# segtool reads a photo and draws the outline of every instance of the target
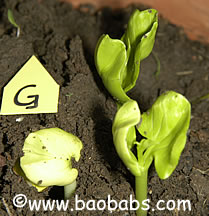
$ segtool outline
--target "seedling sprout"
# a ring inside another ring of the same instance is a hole
[[[169,91],[161,95],[147,112],[141,114],[139,107],[136,101],[132,100],[126,93],[134,87],[139,74],[140,61],[147,57],[151,53],[154,43],[158,24],[157,11],[153,9],[143,11],[135,10],[129,20],[127,29],[121,39],[112,39],[107,35],[103,35],[99,40],[95,52],[95,63],[99,74],[105,86],[116,101],[118,109],[114,119],[112,128],[113,140],[117,153],[127,168],[135,177],[135,187],[136,197],[140,204],[140,208],[136,211],[138,216],[147,216],[147,211],[143,206],[143,201],[147,199],[147,182],[148,170],[153,160],[158,175],[161,179],[165,179],[169,177],[175,169],[178,163],[182,151],[186,143],[186,137],[189,126],[191,115],[191,109],[190,104],[185,97],[180,94],[173,91]],[[136,141],[136,129],[143,137],[140,141]],[[137,154],[135,155],[132,148],[136,148]]]
[[[13,13],[11,9],[8,9],[8,19],[11,24],[15,27],[17,28],[17,35],[16,33],[17,37],[19,37],[20,33],[20,27],[16,22],[14,18]]]
[[[65,199],[69,199],[73,194],[75,190],[76,186],[76,179],[78,175],[78,170],[72,167],[71,159],[75,157],[75,161],[78,161],[80,157],[80,152],[82,148],[82,143],[77,137],[58,128],[51,128],[47,129],[43,129],[32,133],[25,139],[23,150],[24,154],[16,164],[14,168],[15,172],[24,177],[28,183],[37,188],[39,192],[43,191],[46,187],[55,185],[58,186],[64,186],[64,195]]]

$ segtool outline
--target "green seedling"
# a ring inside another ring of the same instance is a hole
[[[119,156],[130,172],[135,176],[136,198],[142,206],[138,210],[138,215],[143,216],[147,214],[142,205],[143,201],[147,199],[147,180],[148,170],[154,159],[155,167],[159,177],[164,180],[169,177],[175,169],[178,163],[181,153],[184,148],[186,141],[186,135],[189,127],[191,111],[190,104],[185,97],[173,91],[169,91],[159,97],[150,109],[141,115],[136,101],[130,100],[123,104],[119,109],[115,117],[112,130],[114,145]],[[139,143],[136,139],[136,128],[144,138]],[[137,154],[135,156],[132,150],[136,145]]]
[[[9,9],[8,10],[8,19],[11,24],[15,27],[17,28],[17,37],[19,37],[20,33],[20,27],[16,22],[13,15],[12,11]]]
[[[151,9],[139,12],[137,9],[130,18],[127,29],[121,39],[112,39],[107,35],[103,35],[99,40],[95,52],[95,62],[97,70],[106,88],[116,101],[118,106],[118,110],[114,119],[112,130],[114,145],[119,156],[130,172],[135,176],[136,194],[136,198],[141,206],[137,211],[137,216],[147,216],[147,211],[143,204],[147,197],[147,182],[148,170],[153,161],[158,175],[161,179],[165,179],[169,177],[175,169],[186,142],[186,136],[189,126],[191,114],[191,107],[187,99],[180,94],[172,91],[168,91],[160,96],[149,110],[141,115],[137,102],[129,98],[126,93],[134,87],[139,74],[139,69],[140,61],[147,57],[151,52],[153,47],[158,24],[157,14],[156,10]],[[138,131],[143,138],[137,142],[136,138],[136,131]],[[159,76],[160,65],[158,64],[158,74]]]
[[[118,102],[122,104],[130,99],[126,94],[126,92],[132,89],[135,85],[139,73],[140,61],[147,57],[151,53],[154,43],[158,24],[157,11],[153,9],[143,11],[135,10],[135,11],[130,18],[127,29],[121,39],[112,39],[107,35],[102,35],[97,44],[95,51],[95,62],[97,70],[105,86],[109,92]]]
[[[64,186],[64,195],[65,199],[69,199],[73,194],[75,190],[76,186],[76,179],[78,175],[78,170],[72,167],[71,161],[72,157],[77,161],[79,160],[80,156],[80,152],[82,148],[82,143],[77,137],[58,128],[52,128],[48,129],[44,129],[31,133],[25,140],[23,149],[24,155],[16,164],[14,168],[14,171],[25,178],[27,182],[37,188],[39,192],[43,191],[46,187],[55,185],[58,186]]]

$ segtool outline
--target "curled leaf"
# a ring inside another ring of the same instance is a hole
[[[177,166],[181,153],[185,147],[188,128],[189,128],[191,112],[191,108],[190,104],[185,97],[177,93],[172,91],[168,91],[160,96],[153,105],[147,112],[142,114],[142,121],[138,128],[139,133],[145,137],[140,143],[139,148],[140,150],[140,145],[144,147],[146,150],[144,154],[138,154],[138,158],[139,157],[143,158],[144,166],[154,159],[156,171],[161,179],[165,179],[169,177]]]
[[[47,186],[40,186],[31,182],[26,176],[20,165],[20,158],[18,158],[15,163],[14,167],[13,168],[14,173],[24,178],[24,179],[28,184],[28,185],[32,186],[36,188],[38,192],[42,192],[43,190],[47,188]]]
[[[53,185],[62,186],[70,184],[76,180],[78,173],[77,169],[72,168],[71,162],[71,158],[74,157],[77,162],[80,157],[80,151],[82,148],[82,143],[77,137],[58,128],[51,128],[49,129],[43,129],[32,133],[26,138],[23,149],[24,156],[20,158],[20,166],[26,177],[32,184],[42,187],[45,187]]]
[[[98,42],[97,47],[95,51],[95,61],[97,69],[98,72],[105,86],[113,97],[117,99],[121,102],[125,102],[125,101],[129,100],[129,97],[127,96],[122,88],[122,75],[127,63],[126,48],[124,43],[120,40],[115,39],[111,39],[108,35],[103,35]]]
[[[154,24],[158,22],[157,11],[154,9],[149,9],[142,11],[140,11],[136,9],[131,16],[128,23],[127,29],[125,33],[122,38],[126,45],[128,45],[127,41],[129,41],[131,47],[136,47],[140,42],[143,36],[150,32]]]
[[[142,170],[138,163],[137,159],[133,153],[131,148],[132,148],[136,139],[135,125],[139,124],[140,118],[140,111],[137,102],[132,100],[129,100],[121,106],[117,112],[114,120],[112,129],[114,145],[119,156],[128,169],[133,175],[138,176],[136,175],[141,175]]]
[[[130,90],[134,87],[139,74],[140,66],[140,62],[148,56],[151,52],[154,45],[156,32],[158,25],[158,20],[157,11],[154,9],[149,9],[143,11],[135,10],[131,16],[129,20],[127,29],[121,39],[126,45],[127,55],[128,59],[127,66],[125,69],[124,74],[125,77],[122,84],[124,91],[126,92]]]

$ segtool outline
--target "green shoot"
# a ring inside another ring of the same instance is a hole
[[[19,37],[20,33],[20,27],[16,22],[15,20],[12,12],[11,9],[8,9],[8,19],[9,21],[13,26],[17,28],[17,37]]]
[[[125,93],[130,90],[134,87],[139,74],[140,62],[150,54],[152,50],[154,43],[158,24],[157,11],[153,9],[143,11],[135,10],[130,19],[128,25],[127,29],[121,39],[112,39],[107,35],[102,35],[97,44],[95,52],[95,62],[97,70],[105,86],[109,92],[119,103],[123,103],[130,99]]]
[[[137,216],[146,216],[147,212],[143,207],[143,202],[147,197],[147,182],[148,170],[153,160],[158,175],[161,179],[165,179],[169,177],[175,169],[178,163],[182,151],[186,143],[186,135],[189,127],[191,115],[191,108],[190,104],[184,96],[172,91],[168,91],[160,96],[149,110],[141,115],[137,102],[128,97],[126,93],[134,87],[139,74],[140,61],[147,57],[151,53],[154,43],[158,24],[157,11],[153,10],[146,10],[141,12],[136,10],[130,18],[127,29],[121,39],[112,39],[107,35],[103,35],[99,40],[95,52],[95,63],[99,74],[106,88],[116,101],[118,110],[114,119],[112,128],[113,140],[117,153],[127,168],[135,177],[136,193],[136,197],[141,207],[137,211]],[[160,71],[160,62],[157,56],[153,53],[157,63],[157,77]],[[138,141],[136,139],[136,129],[144,138]],[[136,157],[133,151],[134,146],[137,151]]]

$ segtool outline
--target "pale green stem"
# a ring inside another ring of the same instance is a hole
[[[76,187],[77,183],[76,185],[76,179],[75,181],[68,185],[65,185],[64,188],[64,196],[65,200],[70,199],[74,194]]]
[[[137,211],[137,216],[147,216],[147,210],[140,209],[142,208],[146,208],[146,206],[144,206],[143,207],[142,202],[147,199],[147,184],[148,170],[147,170],[143,172],[141,176],[135,176],[135,185],[136,189],[135,190],[136,198],[138,201],[140,205],[139,209]]]

